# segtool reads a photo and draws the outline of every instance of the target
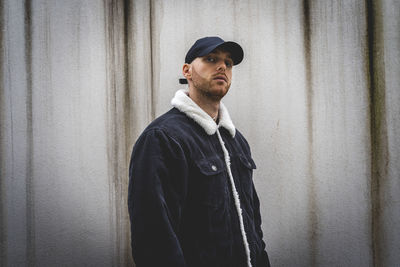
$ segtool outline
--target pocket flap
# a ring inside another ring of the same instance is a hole
[[[249,156],[243,155],[239,155],[240,160],[244,166],[245,166],[250,169],[256,169],[256,165],[252,158]]]
[[[220,173],[224,170],[224,166],[223,161],[218,158],[211,158],[209,159],[208,158],[204,159],[196,160],[195,162],[201,173],[208,176],[215,175]]]

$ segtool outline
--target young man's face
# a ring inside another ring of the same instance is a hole
[[[190,79],[193,87],[200,93],[215,100],[220,100],[224,96],[225,96],[229,89],[231,84],[233,62],[228,52],[221,50],[216,50],[203,57],[199,57],[194,60],[190,65],[188,71],[190,74]]]

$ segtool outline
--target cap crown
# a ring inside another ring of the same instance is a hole
[[[204,56],[210,53],[217,48],[221,47],[220,48],[230,53],[234,64],[235,65],[239,64],[243,58],[243,50],[239,44],[230,41],[226,42],[221,38],[216,36],[211,37],[205,37],[197,40],[192,46],[187,53],[185,59],[185,63],[191,63],[195,58]]]

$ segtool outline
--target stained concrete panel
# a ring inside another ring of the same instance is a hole
[[[264,236],[273,266],[394,266],[399,260],[399,130],[399,6],[397,1],[261,1],[182,1],[37,1],[1,1],[1,144],[1,259],[4,266],[34,264],[41,266],[69,265],[86,266],[131,266],[129,226],[126,207],[127,168],[132,145],[147,123],[170,108],[170,100],[176,90],[186,87],[178,84],[185,53],[198,37],[216,35],[239,42],[246,52],[243,62],[234,68],[233,84],[224,101],[236,126],[248,138],[257,167],[254,179],[261,202]],[[375,100],[374,91],[385,97]]]

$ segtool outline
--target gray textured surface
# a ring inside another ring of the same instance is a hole
[[[234,1],[230,0],[212,1],[155,0],[141,1],[116,0],[92,1],[0,0],[0,124],[0,218],[1,266],[131,266],[129,227],[126,205],[128,164],[132,145],[147,123],[170,108],[170,100],[176,90],[183,87],[178,82],[185,52],[199,36],[216,35],[239,42],[245,50],[245,59],[234,71],[233,84],[225,102],[237,127],[249,140],[257,166],[255,181],[261,202],[264,235],[273,266],[398,266],[400,259],[400,2],[396,0],[364,1],[277,1]]]

